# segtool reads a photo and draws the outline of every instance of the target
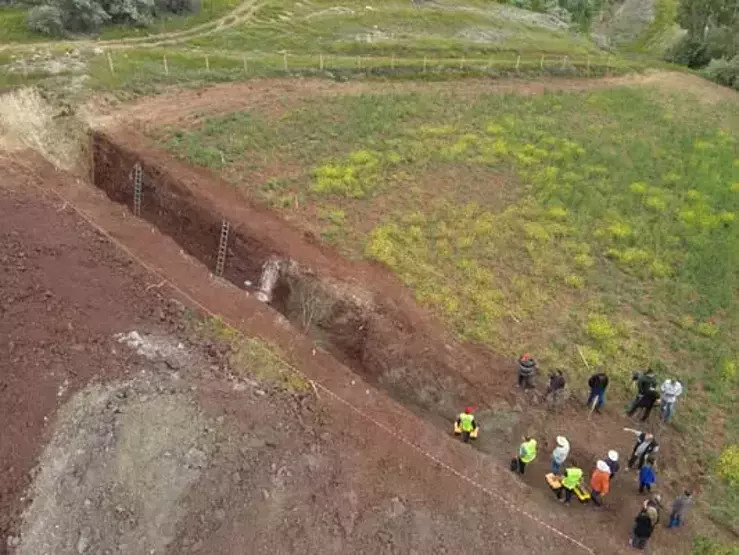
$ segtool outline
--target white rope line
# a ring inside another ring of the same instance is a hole
[[[414,450],[459,478],[493,498],[499,500],[508,508],[521,514],[562,538],[567,540],[586,552],[595,555],[592,549],[577,539],[542,520],[525,510],[515,505],[504,497],[457,470],[417,444],[398,433],[385,424],[375,419],[340,396],[319,381],[309,377],[303,372],[290,364],[291,368],[305,379],[322,390],[332,398],[350,409],[362,418],[370,422],[386,433],[409,446]],[[189,301],[209,316],[221,318],[225,325],[237,332],[241,333],[237,326],[233,324],[226,318],[215,313],[177,285],[165,277],[161,271],[151,266],[135,254],[125,245],[99,225],[86,213],[56,190],[48,189],[34,182],[33,185],[44,192],[53,194],[70,207],[89,225],[107,238],[145,269],[160,278],[162,282],[157,287],[167,284]]]

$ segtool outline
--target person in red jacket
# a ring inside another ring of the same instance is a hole
[[[610,489],[610,481],[611,473],[610,468],[606,462],[602,460],[598,460],[594,472],[592,473],[590,485],[591,489],[591,497],[595,506],[602,506],[602,498],[607,495]]]

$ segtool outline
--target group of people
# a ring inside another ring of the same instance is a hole
[[[551,459],[551,472],[558,477],[559,486],[556,490],[557,497],[563,504],[570,504],[572,498],[578,488],[582,488],[585,474],[573,457],[570,456],[570,443],[566,437],[558,435]],[[654,459],[660,447],[653,434],[628,428],[623,429],[635,434],[636,442],[627,463],[627,471],[638,470],[638,493],[651,492],[651,487],[656,481],[656,471],[654,467]],[[590,498],[595,506],[602,506],[604,497],[610,492],[612,481],[620,470],[619,453],[615,450],[609,450],[606,457],[597,461],[590,475]],[[656,494],[645,501],[635,520],[633,532],[630,543],[635,549],[643,549],[659,520],[659,511],[662,507],[660,494]],[[520,445],[517,457],[511,462],[511,469],[523,475],[528,464],[534,461],[537,455],[537,439],[527,436]],[[668,522],[668,529],[680,526],[692,502],[692,493],[686,489],[673,503]]]
[[[653,433],[628,428],[623,429],[635,434],[636,441],[627,463],[627,470],[638,470],[638,492],[650,494],[635,519],[629,545],[637,549],[644,549],[658,522],[662,506],[660,494],[651,495],[651,490],[657,479],[654,462],[660,447]],[[641,421],[647,421],[655,405],[659,405],[661,420],[667,424],[674,414],[676,402],[684,390],[680,381],[671,377],[663,381],[659,389],[656,376],[651,368],[643,372],[635,372],[632,377],[638,391],[625,412],[630,417],[640,412]],[[585,474],[570,454],[570,444],[566,437],[558,435],[551,459],[551,472],[558,478],[557,497],[563,504],[569,504],[576,491],[582,487]],[[611,449],[604,458],[597,461],[590,474],[590,498],[595,506],[602,506],[604,497],[610,492],[612,483],[620,468],[618,451]],[[590,410],[599,413],[605,403],[609,379],[606,373],[599,371],[590,376],[588,381],[589,395],[586,404]],[[511,463],[511,469],[524,475],[526,467],[536,458],[537,442],[534,437],[524,437],[517,456]],[[536,360],[529,354],[523,354],[518,360],[518,386],[524,389],[533,388],[538,368]],[[692,493],[686,489],[673,502],[667,523],[668,529],[680,526],[692,502]],[[563,372],[558,370],[550,374],[546,397],[557,403],[563,398],[566,382]]]
[[[640,410],[641,421],[646,421],[655,405],[659,404],[662,421],[667,424],[674,414],[677,401],[683,390],[682,384],[678,379],[670,377],[665,380],[658,389],[656,376],[651,368],[643,372],[633,372],[632,379],[636,383],[637,393],[625,413],[629,416],[633,416]],[[596,372],[588,379],[588,385],[590,392],[587,402],[588,407],[595,412],[599,412],[604,404],[606,392],[609,384],[609,377],[603,372]],[[518,386],[524,389],[530,389],[535,387],[534,380],[538,370],[537,362],[530,354],[524,353],[518,360]],[[566,379],[562,370],[557,370],[549,374],[549,382],[545,397],[557,405],[563,398],[566,385]]]

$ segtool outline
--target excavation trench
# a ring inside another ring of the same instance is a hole
[[[138,135],[112,135],[92,133],[92,182],[115,201],[134,209],[136,165],[140,165],[140,216],[176,241],[183,250],[213,271],[216,266],[222,222],[227,220],[230,225],[223,277],[237,286],[266,301],[289,320],[298,331],[309,335],[341,362],[415,412],[448,429],[450,419],[465,405],[484,407],[497,392],[494,383],[501,362],[487,353],[478,353],[449,339],[441,330],[427,323],[391,277],[382,277],[379,269],[369,266],[358,268],[329,251],[264,208],[250,205],[229,186],[208,173],[188,166],[151,147]]]

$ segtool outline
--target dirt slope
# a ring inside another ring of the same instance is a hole
[[[171,290],[116,249],[58,199],[40,194],[32,185],[43,182],[26,167],[3,161],[0,200],[3,268],[3,334],[9,334],[12,352],[0,372],[3,418],[6,428],[0,459],[4,479],[0,515],[6,547],[17,553],[287,553],[302,549],[310,552],[359,553],[432,552],[573,553],[573,543],[541,524],[547,515],[512,517],[509,507],[368,421],[324,391],[306,396],[228,373],[220,349],[187,333],[178,303],[170,303]],[[465,471],[478,480],[504,483],[469,448],[449,440],[366,387],[345,379],[332,387],[404,434],[414,429],[424,442],[442,447],[440,455],[455,467],[472,463]],[[156,239],[145,224],[136,230],[159,253],[168,252],[188,269],[178,279],[202,270]],[[267,313],[252,314],[254,328],[280,330],[302,351],[311,348]],[[161,347],[152,351],[124,345],[113,335],[134,330]],[[233,293],[210,286],[207,295],[235,308]],[[50,173],[44,186],[71,193],[71,185]],[[313,363],[308,350],[306,363],[331,366],[320,354]],[[117,234],[125,234],[131,218],[122,217]],[[28,510],[22,525],[18,516],[22,508]],[[125,216],[117,208],[108,215]]]

